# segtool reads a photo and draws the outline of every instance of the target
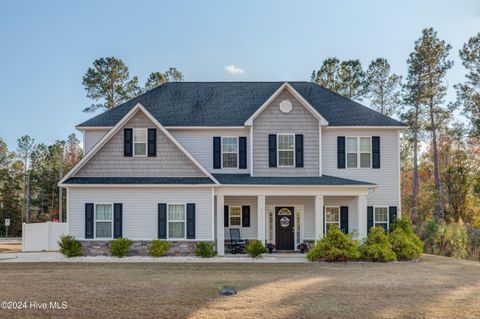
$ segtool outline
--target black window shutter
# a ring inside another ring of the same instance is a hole
[[[345,167],[345,155],[346,157],[345,148],[345,136],[337,136],[337,168],[342,169],[346,168]]]
[[[157,155],[156,144],[157,146],[157,132],[156,128],[149,128],[148,131],[148,157],[156,157]]]
[[[390,206],[389,209],[389,228],[391,229],[392,224],[397,220],[397,207],[395,206]]]
[[[224,227],[229,227],[229,206],[224,206]]]
[[[122,231],[123,209],[123,205],[120,203],[114,203],[114,238],[121,238],[122,236]]]
[[[277,135],[275,134],[270,134],[269,137],[269,167],[277,167]]]
[[[340,229],[346,234],[348,234],[349,230],[348,229],[348,206],[341,206],[340,209]]]
[[[167,204],[165,203],[159,203],[158,206],[158,238],[161,239],[166,239],[167,237]]]
[[[127,157],[131,157],[133,153],[132,154],[133,148],[133,129],[131,128],[125,128],[124,131],[124,156]]]
[[[368,206],[367,209],[367,234],[370,230],[370,228],[374,226],[374,210],[373,206]]]
[[[247,137],[239,137],[239,168],[242,169],[246,169],[247,167]]]
[[[221,137],[213,137],[213,168],[216,169],[220,169],[221,167]]]
[[[380,137],[378,136],[372,136],[372,168],[380,168]]]
[[[250,227],[250,206],[242,206],[242,227]]]
[[[304,141],[303,134],[296,134],[295,137],[295,166],[298,167],[304,167]]]
[[[93,222],[94,224],[94,204],[92,203],[86,203],[85,206],[85,238],[94,238],[94,232],[93,234],[94,227]]]
[[[195,209],[196,207],[194,203],[187,203],[187,239],[195,239],[196,232],[195,229]]]

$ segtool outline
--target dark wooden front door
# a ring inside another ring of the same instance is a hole
[[[294,207],[276,207],[276,235],[276,250],[294,250]]]

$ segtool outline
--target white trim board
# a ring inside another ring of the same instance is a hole
[[[216,185],[219,183],[208,170],[207,170],[184,148],[155,118],[139,103],[137,103],[119,122],[98,141],[74,167],[61,179],[57,185],[61,187],[65,186],[63,183],[79,171],[113,136],[139,111],[142,111],[157,127],[160,131],[166,135],[168,139],[174,143],[206,176],[212,179]]]

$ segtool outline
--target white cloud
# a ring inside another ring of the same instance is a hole
[[[245,73],[246,72],[242,69],[232,64],[232,65],[225,66],[225,70],[230,74],[234,75],[241,74]]]

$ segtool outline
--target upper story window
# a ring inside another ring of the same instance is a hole
[[[294,167],[295,165],[294,161],[295,155],[295,134],[277,134],[277,138],[278,150],[277,148],[278,156],[277,154],[278,162],[278,167]]]
[[[371,137],[346,137],[346,160],[347,168],[371,168]]]
[[[134,152],[133,155],[136,156],[146,156],[147,154],[147,129],[145,128],[134,128],[133,131],[133,148]]]
[[[238,168],[238,137],[222,137],[222,167],[225,168]]]

